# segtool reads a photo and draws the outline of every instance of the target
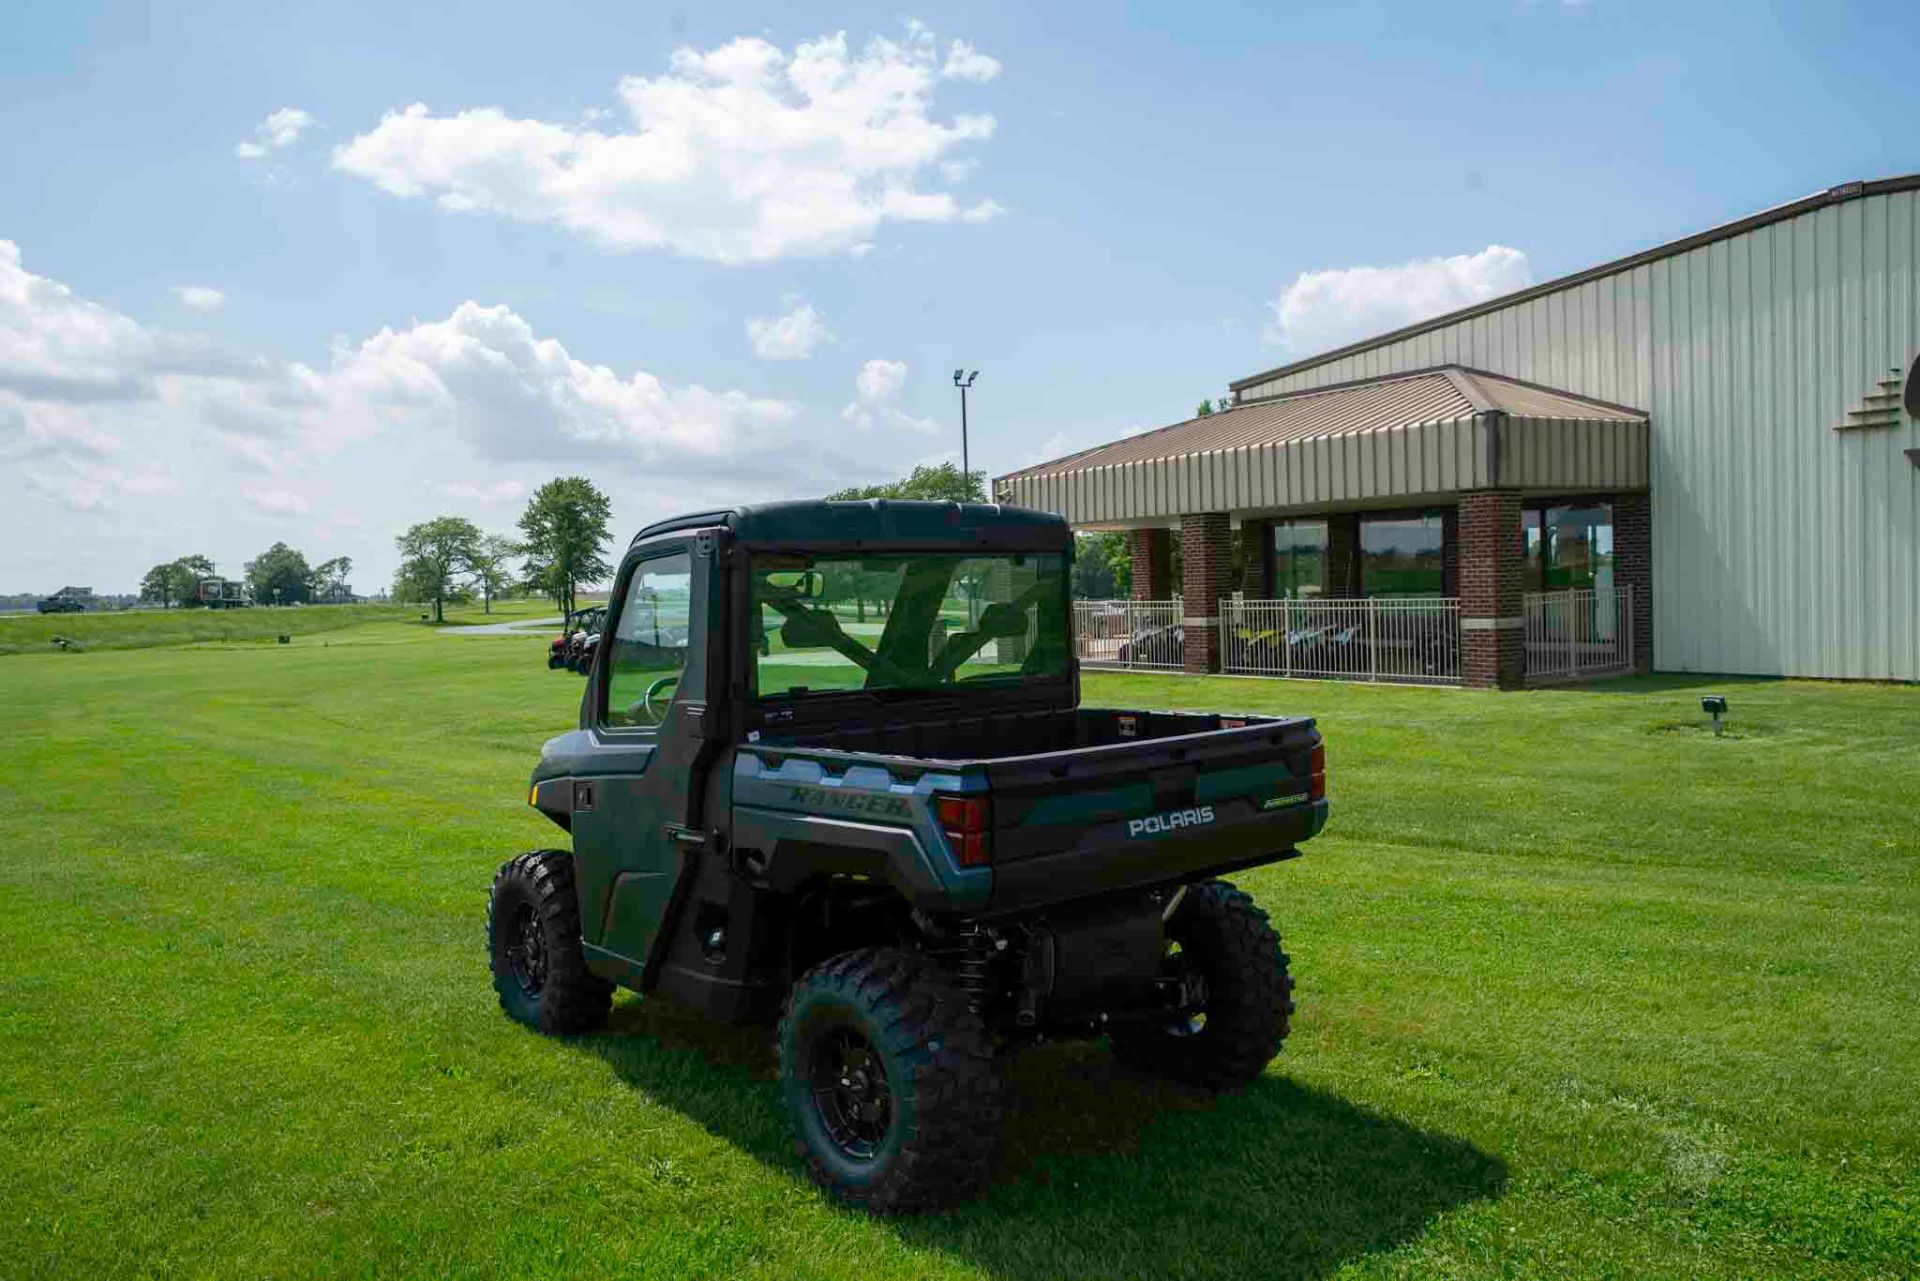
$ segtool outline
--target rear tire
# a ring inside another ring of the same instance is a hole
[[[782,1095],[795,1125],[795,1151],[806,1160],[812,1179],[844,1202],[882,1214],[950,1207],[978,1195],[993,1167],[1004,1127],[1003,1087],[987,1028],[949,977],[920,955],[873,947],[836,957],[804,975],[791,991],[779,1030]]]
[[[1115,1025],[1111,1038],[1116,1054],[1147,1070],[1181,1083],[1216,1092],[1241,1088],[1256,1080],[1279,1051],[1289,1029],[1293,1005],[1288,959],[1266,913],[1229,882],[1215,881],[1192,885],[1166,926],[1169,971],[1195,979],[1203,997],[1194,1009]]]
[[[566,851],[544,850],[521,854],[499,868],[490,897],[487,934],[493,981],[502,1009],[515,1020],[548,1034],[571,1034],[597,1031],[606,1024],[614,985],[592,974],[585,966],[572,855]]]

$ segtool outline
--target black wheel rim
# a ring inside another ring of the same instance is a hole
[[[546,940],[538,918],[531,904],[521,904],[514,913],[507,930],[506,960],[514,979],[526,995],[536,998],[542,990],[547,969]]]
[[[870,1162],[883,1145],[893,1120],[893,1104],[883,1062],[868,1040],[853,1028],[835,1027],[821,1034],[811,1058],[809,1081],[815,1110],[830,1141],[846,1157]]]

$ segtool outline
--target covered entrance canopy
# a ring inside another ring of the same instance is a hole
[[[1290,638],[1334,615],[1333,600],[1362,600],[1345,609],[1372,631],[1376,614],[1441,620],[1421,634],[1446,632],[1447,657],[1423,661],[1466,683],[1509,685],[1524,677],[1521,630],[1535,646],[1527,588],[1555,586],[1539,578],[1563,521],[1579,514],[1597,534],[1569,535],[1572,544],[1605,552],[1601,605],[1623,611],[1601,630],[1645,632],[1647,611],[1628,617],[1648,575],[1649,423],[1639,410],[1452,364],[1264,398],[1000,476],[994,494],[1002,502],[1060,513],[1074,526],[1130,530],[1134,598],[1153,601],[1174,594],[1167,574],[1169,529],[1180,539],[1179,608],[1161,630],[1175,634],[1186,670],[1244,669],[1232,650],[1236,624],[1220,622],[1222,601],[1311,600],[1320,604],[1273,612]],[[1288,576],[1281,563],[1304,535],[1316,541],[1312,574]],[[1341,651],[1377,672],[1385,647],[1364,642]],[[1283,661],[1291,672],[1298,642],[1290,639]],[[1636,647],[1621,643],[1611,653],[1633,655]]]
[[[999,501],[1061,513],[1075,526],[1165,524],[1188,513],[1306,511],[1341,506],[1380,506],[1493,489],[1551,492],[1638,490],[1648,485],[1648,418],[1644,412],[1457,366],[1445,367],[1303,391],[1245,404],[1017,471],[995,482]]]

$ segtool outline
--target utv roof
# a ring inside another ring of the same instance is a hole
[[[801,500],[752,505],[683,515],[646,526],[634,537],[633,544],[676,531],[725,526],[743,543],[825,546],[854,543],[1066,549],[1071,543],[1071,531],[1064,518],[1052,512],[995,504],[874,499],[857,501]]]

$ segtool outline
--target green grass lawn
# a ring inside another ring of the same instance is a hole
[[[428,625],[455,626],[477,625],[561,617],[562,610],[550,600],[534,598],[494,599],[490,613],[479,599],[445,606],[443,623],[431,624],[432,605],[406,607],[417,622],[421,613],[428,615]],[[580,607],[584,609],[589,602],[583,601]]]
[[[409,617],[411,607],[386,605],[322,605],[274,608],[137,610],[120,612],[43,615],[16,615],[0,618],[0,656],[44,652],[53,648],[53,637],[68,637],[84,649],[135,649],[203,643],[273,643],[278,634],[309,635],[355,627],[374,621]]]
[[[271,645],[25,655],[0,661],[7,738],[0,793],[0,1275],[814,1277],[1913,1275],[1920,1256],[1920,835],[1920,689],[1664,679],[1515,695],[1216,679],[1089,676],[1088,702],[1316,713],[1329,739],[1335,817],[1303,859],[1239,876],[1282,925],[1300,982],[1297,1030],[1260,1084],[1211,1102],[1128,1074],[1098,1045],[1049,1046],[1020,1060],[1010,1149],[985,1200],[947,1216],[882,1222],[836,1208],[811,1189],[790,1150],[764,1035],[708,1026],[661,1003],[622,998],[608,1036],[548,1041],[504,1020],[488,986],[481,924],[492,869],[513,851],[565,840],[523,804],[538,743],[573,721],[580,679],[544,668],[543,637],[457,640],[389,622]],[[1697,706],[1708,688],[1732,699],[1731,733],[1716,741]]]

